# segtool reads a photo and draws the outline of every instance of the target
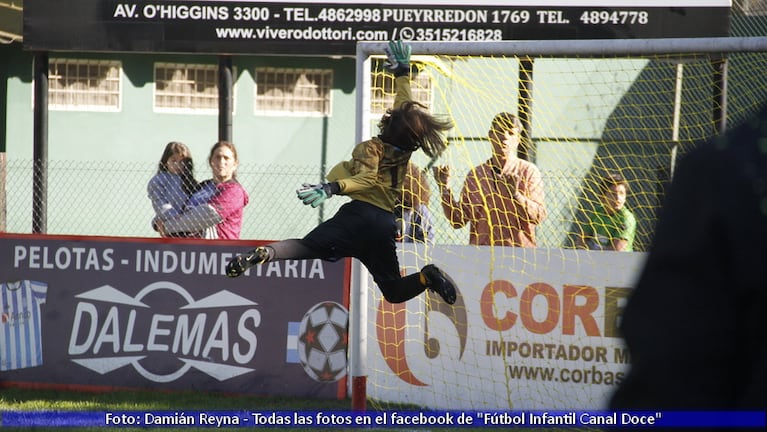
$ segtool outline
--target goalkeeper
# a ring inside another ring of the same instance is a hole
[[[317,226],[302,239],[288,239],[257,248],[244,255],[238,255],[227,264],[227,277],[237,277],[254,265],[277,260],[318,258],[334,262],[343,257],[356,257],[367,267],[386,300],[392,303],[401,303],[418,296],[426,289],[436,292],[449,304],[456,302],[456,288],[451,278],[434,264],[427,265],[419,272],[404,277],[400,275],[395,242],[397,232],[395,210],[411,154],[420,148],[430,157],[437,157],[445,148],[446,142],[442,134],[452,127],[452,122],[435,118],[419,103],[411,100],[410,75],[410,46],[393,40],[386,51],[387,56],[386,69],[394,74],[396,95],[393,108],[386,111],[378,125],[379,135],[359,144],[353,149],[351,160],[341,162],[331,169],[327,176],[328,182],[314,185],[305,184],[297,193],[299,199],[315,208],[334,195],[346,195],[352,200],[343,205],[333,217]]]

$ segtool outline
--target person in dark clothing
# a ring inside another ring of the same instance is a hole
[[[765,410],[767,406],[767,239],[767,108],[738,127],[692,150],[679,164],[663,207],[644,269],[625,308],[620,327],[631,355],[631,365],[626,377],[613,394],[609,404],[611,410]]]
[[[281,260],[319,258],[332,261],[345,257],[356,257],[365,265],[387,301],[391,303],[401,303],[416,297],[428,289],[438,294],[448,304],[454,304],[457,298],[456,284],[448,274],[434,264],[427,264],[420,271],[403,277],[400,273],[395,241],[397,236],[395,209],[402,194],[402,185],[412,153],[421,148],[429,157],[435,157],[445,150],[446,144],[443,134],[453,126],[451,121],[437,118],[428,112],[424,106],[412,100],[410,84],[410,46],[399,41],[390,43],[387,52],[389,70],[395,77],[396,94],[393,108],[387,111],[379,123],[379,135],[356,145],[349,160],[340,162],[329,171],[326,183],[308,184],[296,191],[299,199],[306,205],[316,207],[334,195],[348,196],[352,200],[343,205],[333,217],[323,222],[302,238],[278,241],[234,257],[226,266],[227,276],[236,278],[254,265]]]

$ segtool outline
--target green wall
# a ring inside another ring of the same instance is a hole
[[[633,187],[627,203],[639,216],[639,251],[649,245],[657,211],[669,178],[674,149],[683,152],[697,141],[714,133],[711,66],[707,61],[685,63],[679,142],[670,140],[676,67],[674,59],[657,61],[616,59],[622,77],[599,68],[598,62],[580,61],[571,75],[563,74],[558,59],[539,59],[534,62],[533,113],[533,139],[537,148],[536,162],[544,173],[550,217],[539,228],[539,245],[549,247],[567,246],[576,209],[590,199],[590,177],[601,167],[624,169]],[[235,56],[233,139],[240,153],[240,180],[252,196],[246,211],[243,238],[274,239],[300,235],[331,214],[344,200],[334,199],[321,211],[296,206],[293,189],[303,181],[319,181],[324,147],[327,167],[348,158],[355,143],[355,62],[350,58],[270,56]],[[117,113],[49,111],[49,233],[154,236],[148,224],[152,214],[144,189],[167,141],[183,141],[192,148],[199,179],[208,178],[207,154],[218,135],[218,116],[153,113],[153,67],[156,62],[218,64],[217,56],[80,53],[53,53],[49,56],[119,60],[123,65],[122,110]],[[7,185],[8,232],[31,231],[31,163],[33,151],[32,54],[21,49],[20,44],[0,45],[0,77],[6,94],[0,112],[5,121],[0,123],[0,149],[5,149],[8,162]],[[447,85],[434,111],[454,115],[461,135],[476,140],[453,148],[442,158],[455,164],[456,179],[462,179],[466,171],[489,156],[489,146],[483,140],[495,112],[517,110],[517,62],[511,58],[506,66],[488,65],[487,77],[497,98],[490,104],[469,103],[472,88]],[[333,69],[332,114],[326,118],[260,116],[253,113],[255,67],[297,67]],[[761,106],[767,95],[764,55],[733,55],[730,59],[728,118],[733,125]],[[467,234],[445,226],[436,198],[431,204],[442,230],[442,243],[465,243]],[[454,63],[454,75],[463,76],[461,68],[482,69],[483,59]],[[426,158],[419,154],[414,160],[424,166]]]
[[[66,111],[52,110],[48,112],[48,232],[58,234],[82,234],[155,236],[148,223],[152,214],[144,186],[155,170],[165,144],[170,141],[182,141],[192,149],[198,179],[210,178],[207,155],[218,137],[218,115],[153,113],[153,68],[155,62],[218,64],[217,56],[116,54],[96,53],[50,53],[49,57],[69,57],[81,59],[119,60],[123,66],[121,112]],[[251,203],[246,209],[246,220],[252,222],[243,227],[243,238],[272,238],[304,232],[322,217],[315,209],[277,218],[274,213],[295,203],[294,190],[302,181],[319,181],[324,145],[328,164],[347,158],[354,145],[355,115],[354,60],[350,58],[263,56],[235,56],[232,61],[235,70],[232,136],[239,152],[241,181],[251,195]],[[7,231],[31,232],[32,207],[33,109],[32,73],[33,55],[22,50],[20,44],[0,45],[1,72],[7,70],[3,80],[7,95],[0,111],[8,126],[0,138],[8,162]],[[275,117],[254,115],[254,71],[256,67],[301,67],[333,70],[332,113],[327,117]],[[295,166],[292,172],[275,176],[267,171],[273,166]]]
[[[320,159],[323,136],[327,136],[329,159],[341,158],[353,145],[355,102],[353,92],[354,60],[349,58],[335,59],[323,57],[302,58],[282,57],[233,57],[233,65],[236,70],[234,90],[233,140],[238,147],[242,162],[257,161],[262,164],[279,164],[287,162],[298,164],[314,164]],[[115,160],[157,162],[165,144],[172,140],[183,141],[192,148],[197,161],[203,161],[218,136],[218,115],[184,115],[153,112],[153,63],[158,62],[195,63],[217,65],[218,59],[214,56],[49,53],[50,57],[92,58],[121,61],[124,73],[121,111],[117,113],[49,111],[49,159],[84,160]],[[334,71],[332,114],[326,120],[319,117],[281,117],[257,116],[253,113],[254,83],[253,78],[254,68],[263,66],[282,67],[294,66],[329,69]],[[8,61],[8,112],[7,151],[10,158],[32,158],[32,92],[31,87],[32,55],[19,49],[18,43],[0,48],[3,58]]]

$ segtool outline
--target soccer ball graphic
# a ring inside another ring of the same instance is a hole
[[[307,374],[316,381],[325,383],[337,381],[346,375],[348,336],[347,338],[348,312],[342,305],[334,302],[327,301],[315,305],[305,314],[300,324],[298,336],[298,358]]]

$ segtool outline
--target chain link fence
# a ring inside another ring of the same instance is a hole
[[[44,170],[34,170],[33,160],[18,160],[0,152],[0,232],[31,233],[35,222],[42,218],[46,222],[44,232],[49,234],[142,237],[158,237],[150,225],[154,214],[146,190],[147,182],[156,172],[156,162],[50,160]],[[273,240],[303,236],[320,222],[332,216],[348,198],[335,197],[316,210],[302,205],[295,197],[295,189],[303,183],[321,181],[320,166],[268,166],[242,163],[238,170],[238,178],[251,197],[245,209],[241,239]],[[584,172],[544,171],[543,176],[549,217],[538,227],[538,246],[543,247],[568,247],[571,234],[584,198]],[[627,206],[635,212],[640,223],[635,250],[645,250],[649,244],[658,208],[662,200],[666,178],[654,170],[656,166],[642,166],[629,179],[641,187],[629,195]],[[767,0],[735,0],[733,6],[732,36],[755,36],[767,34]],[[435,242],[442,244],[468,244],[468,228],[453,229],[442,215],[438,194],[432,193],[430,206],[436,224]],[[753,70],[761,71],[729,88],[735,100],[761,102],[764,92],[754,90],[763,87],[763,63]],[[34,215],[34,172],[46,172],[46,215]],[[465,173],[456,172],[453,190],[456,196]],[[728,113],[731,120],[740,118],[750,109],[732,110]],[[730,75],[738,75],[737,62],[732,62]],[[197,173],[197,179],[207,178],[207,169]],[[428,176],[433,193],[437,189],[432,177]],[[747,75],[753,69],[744,69]]]
[[[149,179],[156,173],[156,163],[109,161],[70,161],[54,160],[47,164],[47,208],[45,234],[72,235],[138,237],[159,237],[150,224],[155,214],[146,190]],[[317,182],[320,176],[316,166],[268,166],[240,164],[236,177],[248,192],[250,199],[244,211],[241,239],[268,240],[301,237],[322,221],[331,217],[348,198],[342,196],[334,197],[317,209],[302,205],[296,198],[295,191],[303,182]],[[576,216],[581,192],[582,174],[543,171],[549,217],[538,229],[539,247],[567,247],[567,240]],[[3,230],[10,233],[33,233],[33,222],[41,216],[34,214],[33,195],[34,166],[31,160],[0,160],[0,178],[5,179],[5,188],[0,191],[0,211]],[[442,214],[438,194],[433,193],[430,205],[435,224],[435,242],[442,244],[468,244],[468,228],[453,229]],[[454,196],[458,196],[464,174],[455,173]],[[433,177],[428,175],[431,191],[438,190]],[[197,179],[206,178],[198,174]]]
[[[109,161],[70,161],[54,160],[47,164],[47,234],[113,236],[158,237],[151,225],[154,212],[147,194],[147,183],[156,171],[156,163]],[[293,167],[289,166],[269,167],[242,164],[238,171],[237,178],[249,193],[251,199],[245,209],[242,239],[275,239],[302,235],[318,223],[320,211],[302,206],[294,197],[296,187],[305,181],[319,178],[315,167]],[[33,162],[29,160],[7,160],[0,169],[5,173],[5,231],[13,233],[31,233],[35,217],[33,207]],[[206,178],[198,174],[198,179]]]
[[[731,21],[731,28],[730,32],[732,36],[740,37],[741,36],[762,36],[767,35],[767,0],[734,0],[732,6],[733,18]]]

